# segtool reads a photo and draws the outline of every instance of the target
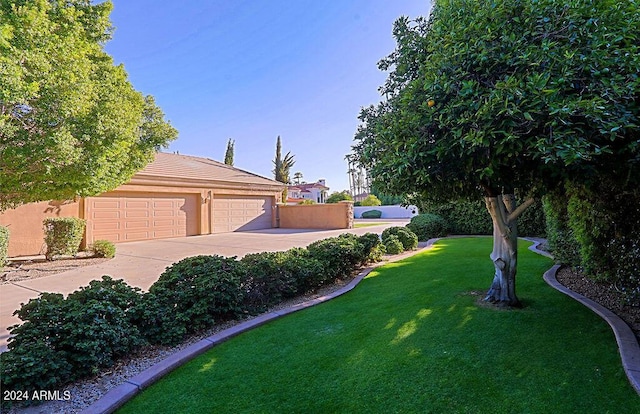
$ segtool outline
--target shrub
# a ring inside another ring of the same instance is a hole
[[[491,218],[486,208],[484,201],[480,200],[469,201],[467,200],[459,200],[454,202],[438,203],[422,203],[420,210],[425,214],[432,214],[442,217],[448,225],[448,229],[447,233],[455,234],[476,235],[488,235],[492,234],[493,227]]]
[[[406,227],[395,226],[385,229],[382,233],[382,238],[383,242],[391,236],[396,236],[400,241],[403,245],[403,250],[411,250],[415,249],[418,245],[418,238],[416,234]]]
[[[241,261],[244,265],[244,274],[241,280],[241,283],[244,294],[244,308],[253,313],[262,311],[268,306],[279,302],[284,298],[294,297],[297,290],[295,275],[284,266],[288,256],[285,252],[262,252],[262,253],[250,254],[243,257]]]
[[[324,270],[324,265],[310,254],[308,250],[303,248],[293,248],[283,253],[285,257],[282,265],[284,272],[290,274],[295,283],[296,293],[304,293],[313,290],[321,286],[328,281],[329,278]]]
[[[614,269],[613,280],[617,289],[622,293],[626,305],[640,307],[640,275],[637,270],[640,269],[640,242],[637,237],[629,239],[623,238],[611,241],[607,246],[607,251],[609,255],[614,263]]]
[[[5,266],[7,261],[8,253],[9,231],[7,227],[0,226],[0,268]]]
[[[380,206],[382,203],[375,195],[371,194],[364,198],[361,202],[361,206]]]
[[[325,203],[331,204],[332,203],[338,203],[341,201],[353,201],[353,197],[346,191],[341,191],[343,192],[334,192],[330,195],[329,195],[325,201]]]
[[[359,243],[363,246],[365,254],[367,257],[366,263],[373,263],[381,261],[383,256],[385,252],[384,246],[382,243],[379,234],[369,232],[359,237]]]
[[[45,255],[48,260],[52,260],[56,255],[74,255],[78,252],[86,224],[85,220],[73,217],[57,217],[55,218],[47,218],[43,221],[45,233],[45,241],[47,248]]]
[[[404,248],[402,243],[397,236],[393,235],[389,235],[386,239],[384,243],[386,251],[389,254],[398,254],[403,252]]]
[[[372,219],[376,219],[381,218],[382,212],[379,210],[370,210],[362,213],[361,217],[363,218]]]
[[[545,216],[546,230],[548,246],[556,261],[563,264],[573,267],[579,266],[581,261],[580,258],[579,246],[571,228],[569,226],[569,220],[567,210],[567,202],[566,197],[563,193],[553,192],[546,195],[543,199],[543,209]]]
[[[176,343],[187,334],[211,327],[218,320],[226,320],[242,314],[243,291],[240,283],[245,271],[243,264],[233,257],[229,258],[215,256],[197,256],[184,259],[167,268],[150,288],[138,310],[139,323],[143,326],[142,330],[150,342],[167,344]]]
[[[43,293],[36,299],[32,299],[15,312],[24,322],[9,328],[13,336],[9,341],[9,351],[2,354],[2,389],[23,390],[55,389],[69,382],[97,373],[100,368],[111,366],[116,358],[126,355],[144,342],[138,328],[133,324],[132,311],[140,299],[139,289],[131,287],[121,280],[114,280],[104,275],[101,281],[92,281],[89,285],[71,293],[65,300],[61,294]]]
[[[90,249],[94,256],[98,257],[109,258],[113,258],[115,255],[116,249],[115,245],[111,242],[107,240],[97,240],[91,245]]]
[[[311,256],[321,262],[325,267],[325,271],[331,280],[338,278],[347,276],[360,265],[366,263],[368,254],[365,254],[364,247],[359,242],[357,236],[349,233],[345,233],[337,237],[329,238],[317,241],[310,244],[307,248]]]
[[[298,205],[313,205],[317,203],[313,200],[309,199],[306,199],[299,202],[298,201]]]
[[[420,241],[425,241],[435,237],[442,237],[448,235],[449,227],[446,221],[440,216],[433,214],[419,214],[411,219],[409,224],[406,227],[414,233],[415,233]]]

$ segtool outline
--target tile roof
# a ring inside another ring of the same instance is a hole
[[[212,181],[253,185],[284,186],[284,184],[238,168],[230,166],[220,162],[206,158],[176,154],[158,152],[155,159],[142,170],[135,174],[134,178],[141,178],[152,177],[210,182]]]

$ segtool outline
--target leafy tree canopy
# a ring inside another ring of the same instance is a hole
[[[329,195],[325,201],[325,203],[337,203],[341,201],[353,201],[353,199],[351,195],[346,191],[341,191],[343,192],[334,192],[330,195]]]
[[[129,180],[133,174],[152,160],[156,151],[177,136],[177,131],[163,120],[163,115],[151,96],[145,97],[133,89],[122,66],[114,66],[112,58],[103,51],[104,44],[110,39],[112,29],[109,17],[112,6],[110,2],[96,3],[89,0],[25,0],[16,2],[0,1],[0,190],[0,210],[23,203],[54,199],[70,199],[76,196],[90,196],[112,189]]]
[[[371,194],[365,198],[361,201],[360,205],[363,206],[379,206],[382,204],[381,200],[376,197],[375,195]]]
[[[638,128],[640,77],[640,4],[635,1],[591,0],[507,0],[488,2],[469,0],[436,0],[430,18],[397,19],[393,32],[397,42],[396,50],[378,64],[380,69],[392,71],[380,90],[387,100],[362,110],[354,150],[360,161],[369,171],[377,188],[392,194],[420,193],[433,198],[453,199],[479,195],[482,188],[486,197],[511,192],[516,188],[529,191],[540,191],[567,178],[589,185],[605,173],[622,187],[639,185],[640,137]]]

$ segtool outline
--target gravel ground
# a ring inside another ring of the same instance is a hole
[[[110,389],[119,385],[129,378],[141,372],[172,354],[202,339],[243,321],[233,321],[215,327],[208,331],[192,337],[180,345],[173,347],[149,346],[140,349],[138,353],[118,362],[115,366],[106,369],[96,376],[70,385],[61,390],[61,396],[67,390],[71,398],[67,401],[51,401],[38,406],[3,410],[2,413],[13,414],[71,414],[80,412],[98,399]],[[558,273],[557,278],[562,284],[610,309],[629,324],[640,340],[640,307],[623,306],[618,292],[609,285],[594,282],[567,268],[562,268]],[[24,263],[20,269],[8,269],[12,277],[41,277],[57,273],[53,270],[58,265],[58,272],[68,270],[65,266],[96,264],[95,260],[109,260],[107,259],[75,259],[41,263]],[[351,281],[345,280],[316,292],[290,300],[268,310],[268,312],[281,309],[333,292]]]
[[[106,258],[100,258],[92,257],[84,253],[79,253],[77,257],[62,258],[52,261],[48,261],[43,258],[28,260],[13,260],[6,266],[1,269],[0,276],[0,283],[2,284],[39,278],[52,275],[57,274],[80,267],[95,265],[110,260]]]

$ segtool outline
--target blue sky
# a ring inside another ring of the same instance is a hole
[[[347,165],[343,157],[350,152],[360,108],[379,102],[378,87],[384,83],[387,75],[377,69],[377,62],[393,51],[392,24],[401,15],[413,17],[429,14],[429,0],[292,0],[250,1],[234,0],[163,2],[140,0],[113,0],[114,8],[111,17],[115,30],[113,38],[106,46],[106,51],[113,56],[116,64],[123,63],[135,88],[145,94],[153,95],[167,118],[179,132],[179,138],[171,144],[168,151],[223,160],[227,139],[235,139],[235,166],[271,178],[277,135],[281,136],[284,154],[290,150],[297,160],[290,174],[301,171],[305,181],[312,182],[325,177],[331,192],[348,189]]]

